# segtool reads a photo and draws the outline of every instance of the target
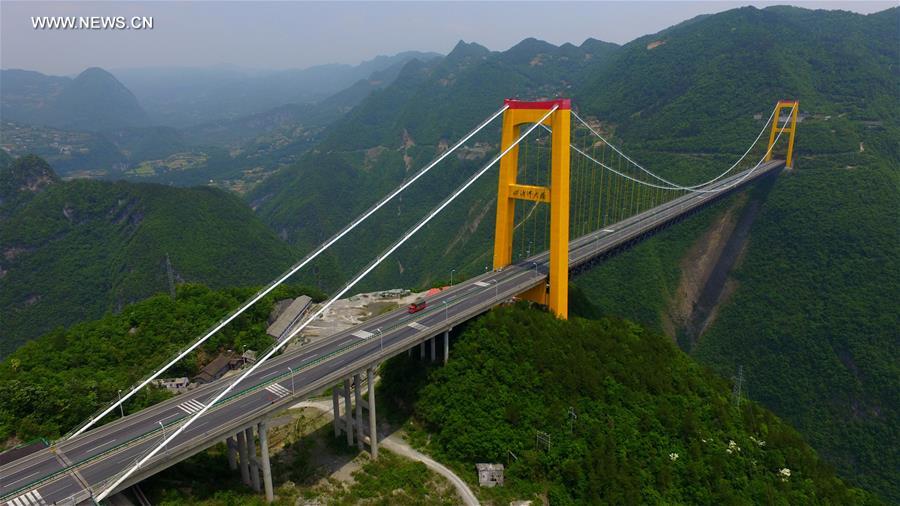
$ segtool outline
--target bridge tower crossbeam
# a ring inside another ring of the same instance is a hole
[[[507,99],[504,104],[508,106],[504,113],[500,149],[501,153],[514,143],[519,136],[522,125],[540,121],[554,106],[558,108],[542,122],[551,128],[550,187],[519,184],[517,180],[519,145],[514,146],[500,161],[493,267],[496,271],[512,263],[515,208],[517,200],[528,200],[550,204],[549,280],[547,285],[539,286],[523,294],[522,297],[548,306],[557,317],[566,319],[568,312],[568,263],[570,192],[570,138],[571,104],[570,99],[560,99],[548,101],[530,102]]]

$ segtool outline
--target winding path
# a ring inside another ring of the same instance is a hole
[[[422,462],[425,466],[448,479],[455,488],[460,498],[466,506],[479,506],[479,502],[467,483],[451,470],[445,466],[413,448],[395,432],[382,439],[379,444],[383,447],[395,453],[416,461]],[[292,407],[311,407],[329,414],[333,417],[333,409],[330,401],[318,400],[306,400],[295,405]]]

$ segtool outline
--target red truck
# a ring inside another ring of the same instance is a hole
[[[408,313],[412,314],[422,310],[427,307],[427,301],[423,298],[417,298],[413,303],[408,306]]]

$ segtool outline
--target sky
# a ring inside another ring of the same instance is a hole
[[[449,52],[458,41],[477,42],[493,50],[504,50],[530,36],[559,45],[565,42],[579,44],[589,37],[621,44],[701,14],[714,13],[746,5],[760,7],[786,3],[813,9],[842,9],[866,14],[893,7],[897,2],[848,1],[814,2],[692,2],[670,1],[642,2],[371,2],[236,2],[208,1],[92,2],[70,1],[45,2],[0,0],[0,67],[29,69],[56,75],[73,75],[92,65],[110,69],[145,67],[233,65],[253,69],[303,68],[324,63],[358,63],[381,54],[393,54],[407,50]],[[33,29],[33,16],[123,16],[127,25],[134,16],[152,18],[153,29],[95,30]]]

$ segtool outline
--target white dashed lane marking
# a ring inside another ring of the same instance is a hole
[[[196,413],[206,406],[198,401],[192,399],[183,403],[178,406],[181,410],[188,414]]]
[[[358,331],[352,333],[351,335],[365,340],[374,335],[373,333],[363,330],[356,330]]]
[[[408,326],[416,330],[423,331],[428,329],[428,327],[417,322],[412,322],[408,324]]]
[[[292,393],[286,388],[277,383],[275,383],[266,387],[266,390],[280,397],[284,397]]]
[[[37,490],[33,490],[14,498],[6,503],[7,506],[33,506],[37,505],[40,506],[47,505],[47,502],[43,499],[41,495]]]

